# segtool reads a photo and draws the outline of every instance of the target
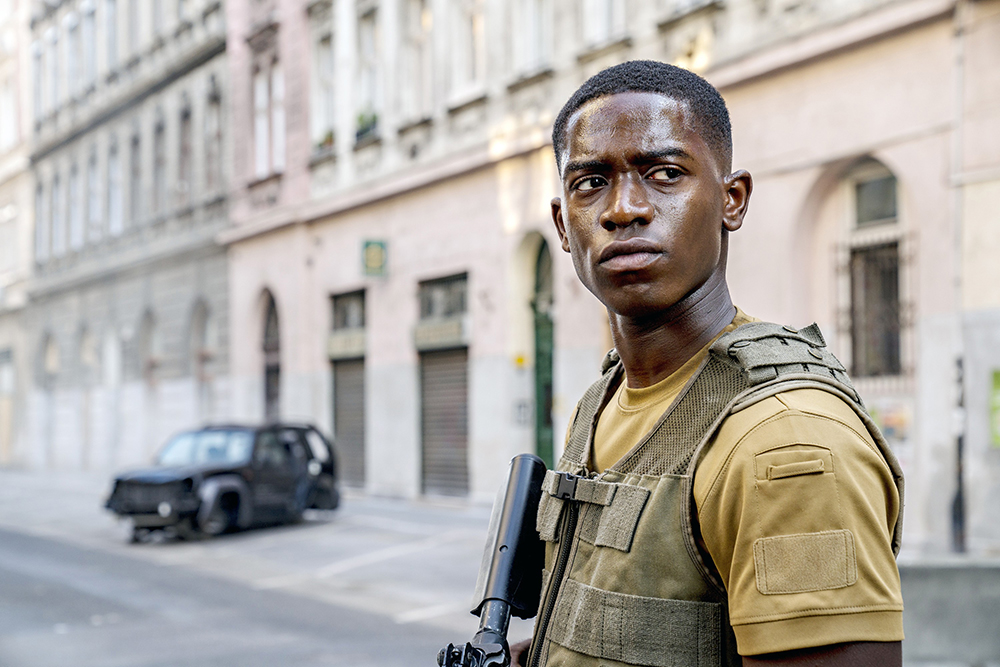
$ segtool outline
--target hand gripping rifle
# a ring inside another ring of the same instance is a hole
[[[536,614],[539,602],[544,554],[543,545],[534,526],[546,467],[539,457],[529,454],[521,454],[512,459],[508,469],[506,484],[501,487],[493,507],[487,542],[477,584],[472,614],[480,617],[480,626],[472,641],[458,646],[450,644],[438,653],[438,664],[442,667],[509,667],[511,660],[506,636],[511,614],[521,618],[530,618]]]

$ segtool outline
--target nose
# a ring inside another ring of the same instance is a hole
[[[611,186],[611,193],[609,205],[600,217],[599,223],[608,231],[613,231],[617,228],[623,228],[635,224],[648,224],[653,218],[653,207],[646,195],[645,189],[639,174],[630,173],[621,175],[615,178]]]

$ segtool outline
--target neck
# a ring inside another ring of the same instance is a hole
[[[629,317],[609,312],[613,340],[625,368],[627,383],[630,388],[648,387],[664,379],[681,367],[731,323],[736,313],[723,272],[717,272],[705,283],[678,303],[656,314],[637,317]]]

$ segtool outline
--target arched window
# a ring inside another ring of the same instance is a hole
[[[156,370],[162,363],[155,317],[151,311],[146,311],[142,319],[139,331],[138,344],[138,358],[140,375],[151,383],[155,380]]]
[[[897,179],[885,166],[873,160],[866,160],[851,170],[846,181],[849,216],[847,239],[848,251],[846,272],[848,305],[851,372],[856,377],[899,376],[903,371],[903,326],[901,258],[900,247],[903,241],[899,220]]]
[[[280,412],[280,330],[278,314],[273,296],[267,292],[263,340],[265,418],[270,422],[278,419]]]
[[[204,381],[206,377],[206,367],[212,357],[211,343],[209,329],[209,310],[207,305],[203,300],[199,300],[195,305],[192,312],[189,335],[189,361],[192,374],[200,381]]]
[[[42,343],[39,349],[39,363],[38,367],[39,385],[47,391],[53,390],[56,378],[60,370],[61,364],[60,352],[54,335],[47,333],[43,338]]]

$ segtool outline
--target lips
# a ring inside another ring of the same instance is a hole
[[[626,240],[613,242],[603,249],[599,257],[599,263],[610,269],[621,270],[637,270],[643,268],[657,259],[662,253],[662,249],[654,242],[641,238],[634,238]]]

